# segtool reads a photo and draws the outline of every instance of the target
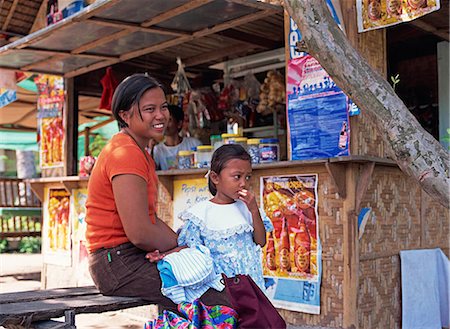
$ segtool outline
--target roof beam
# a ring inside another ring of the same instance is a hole
[[[194,66],[213,61],[235,54],[240,53],[256,48],[254,45],[244,44],[236,45],[211,51],[198,56],[193,56],[182,60],[182,63],[186,66],[184,67]]]
[[[165,35],[177,36],[190,35],[190,33],[182,31],[174,30],[164,28],[164,29],[156,27],[144,27],[138,24],[134,23],[125,22],[106,19],[100,18],[94,17],[96,18],[91,18],[87,21],[97,24],[97,25],[113,27],[126,28],[133,31],[140,31],[160,34]]]
[[[88,50],[104,44],[121,38],[132,33],[133,32],[132,30],[127,28],[123,30],[109,35],[104,37],[85,44],[71,51],[72,54],[79,54]]]
[[[148,20],[141,23],[141,26],[146,27],[157,24],[161,22],[182,14],[189,11],[193,10],[210,2],[212,1],[210,0],[192,0],[190,1],[189,1],[185,4],[168,11],[162,13]]]
[[[14,0],[11,6],[7,16],[4,23],[2,27],[2,30],[7,30],[7,28],[12,18],[16,8],[19,1],[20,0]]]
[[[420,29],[424,31],[435,35],[447,41],[449,41],[449,35],[448,31],[440,30],[436,28],[430,24],[425,22],[424,21],[419,19],[420,20],[417,20],[411,21],[411,24]]]
[[[40,65],[52,62],[52,61],[62,59],[67,56],[59,54],[58,54],[57,55],[51,56],[45,59],[29,64],[20,68],[21,71],[28,71],[39,65]]]
[[[270,10],[274,12],[278,12],[282,13],[283,11],[283,6],[280,6],[267,3],[259,1],[254,1],[256,2],[245,0],[226,0],[226,1],[235,3],[250,7],[256,8],[262,10]]]
[[[41,27],[41,20],[46,17],[45,13],[47,8],[47,5],[48,1],[42,1],[42,2],[36,15],[36,17],[30,30],[29,33],[30,34],[40,29]]]
[[[35,53],[46,54],[50,56],[58,55],[65,56],[69,56],[72,54],[68,51],[63,51],[51,50],[36,48],[31,48],[21,49],[21,52],[30,52]],[[85,58],[89,58],[103,60],[107,60],[118,59],[118,57],[112,56],[101,55],[89,54],[74,54],[78,57]],[[8,52],[12,52],[11,48],[4,53],[7,54]]]
[[[232,20],[215,26],[211,28],[207,28],[194,32],[192,35],[179,37],[179,38],[163,42],[159,44],[155,45],[128,53],[121,56],[122,61],[126,60],[146,54],[153,52],[158,51],[189,41],[205,36],[219,32],[230,28],[236,26],[260,19],[272,14],[272,11],[259,11],[259,12]]]
[[[229,29],[222,31],[218,32],[217,34],[236,40],[266,48],[272,49],[277,48],[281,46],[278,42],[262,37],[243,32],[233,29]]]

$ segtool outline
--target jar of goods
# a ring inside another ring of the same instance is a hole
[[[235,138],[234,139],[234,143],[243,146],[244,149],[247,150],[247,140],[249,140],[245,137],[237,137]]]
[[[210,138],[211,145],[213,148],[215,150],[221,146],[223,145],[223,141],[221,135],[211,135]]]
[[[260,162],[259,147],[260,139],[254,139],[248,139],[247,142],[247,150],[251,158],[251,161],[253,164],[258,163]]]
[[[210,166],[213,151],[213,147],[210,145],[199,145],[201,146],[197,146],[197,150],[196,157],[197,161],[196,166],[198,168],[209,168]]]
[[[225,133],[221,135],[222,141],[223,139],[223,144],[233,144],[235,138],[240,137],[238,134],[231,134]]]
[[[280,153],[280,151],[279,140],[275,138],[271,139],[261,139],[259,145],[260,163],[266,163],[270,162],[279,161]]]
[[[180,169],[188,169],[192,167],[193,166],[192,159],[192,151],[186,150],[180,150],[178,153],[177,161],[179,170]]]

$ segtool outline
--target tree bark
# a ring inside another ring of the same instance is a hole
[[[371,68],[367,62],[352,46],[347,38],[334,21],[327,7],[325,0],[284,0],[285,8],[296,23],[302,34],[302,40],[307,48],[307,52],[317,59],[333,80],[360,108],[371,116],[383,138],[392,149],[395,160],[403,172],[416,180],[421,187],[434,199],[449,209],[449,188],[450,184],[449,173],[449,154],[438,141],[425,131],[396,94],[390,85],[381,75]]]

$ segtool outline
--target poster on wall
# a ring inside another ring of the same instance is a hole
[[[173,204],[173,216],[174,218],[173,227],[172,227],[175,231],[183,225],[183,223],[178,217],[180,213],[188,209],[194,205],[202,201],[212,198],[212,196],[209,191],[208,187],[207,178],[200,178],[196,179],[176,180],[174,181]]]
[[[34,79],[38,90],[37,108],[38,112],[40,152],[40,162],[41,168],[49,168],[63,166],[63,150],[64,140],[63,111],[65,102],[64,81],[62,77],[50,75],[39,75]]]
[[[318,158],[325,158],[349,155],[349,139],[348,98],[332,80],[316,59],[309,55],[290,60],[288,66],[288,80],[287,84],[288,96],[288,123],[290,138],[290,152],[292,160],[300,160]]]
[[[42,244],[44,263],[66,266],[70,266],[72,261],[71,256],[71,234],[70,211],[70,193],[65,189],[56,189],[50,188],[48,191],[44,206],[43,240]]]
[[[81,189],[76,189],[72,190],[71,206],[72,220],[72,266],[76,268],[77,282],[77,286],[85,286],[94,284],[90,275],[88,265],[88,252],[86,246],[86,240],[85,236],[86,230],[86,221],[85,223],[86,212],[87,188],[83,188]]]
[[[404,22],[410,21],[440,9],[440,0],[356,0],[357,12],[358,32],[362,32],[394,25]]]
[[[290,160],[302,160],[318,158],[326,158],[350,155],[350,140],[349,109],[351,108],[353,114],[359,114],[358,110],[348,98],[332,80],[316,59],[306,53],[296,51],[296,43],[302,38],[297,25],[289,16],[289,55],[287,69],[287,109],[289,141],[289,147],[288,151]],[[334,4],[331,0],[327,0],[327,4],[334,19],[341,28],[340,19]]]
[[[268,296],[276,307],[294,311],[304,312],[314,314],[320,314],[320,286],[322,269],[321,258],[321,249],[318,229],[319,227],[317,209],[318,198],[317,189],[317,174],[303,175],[269,176],[260,178],[260,192],[261,204],[265,212],[272,222],[275,230],[267,234],[267,242],[263,250],[263,272],[268,290]]]

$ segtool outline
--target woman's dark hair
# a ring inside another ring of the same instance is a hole
[[[227,162],[233,159],[239,159],[247,161],[251,164],[251,157],[247,152],[241,145],[237,144],[227,144],[218,148],[213,154],[211,161],[211,165],[210,170],[218,175],[225,167]],[[210,193],[214,196],[216,195],[217,191],[215,184],[212,181],[210,177],[208,177],[208,186]]]
[[[176,105],[169,105],[168,107],[170,114],[171,117],[175,120],[177,124],[184,121],[184,113],[182,108]]]
[[[126,78],[119,84],[114,93],[112,100],[112,112],[119,125],[119,128],[123,128],[128,127],[127,123],[120,117],[119,112],[122,111],[128,111],[136,104],[137,104],[140,117],[142,118],[141,112],[139,107],[139,103],[142,96],[147,90],[155,88],[163,88],[161,84],[154,78],[146,74],[138,73],[140,74],[134,74]]]

